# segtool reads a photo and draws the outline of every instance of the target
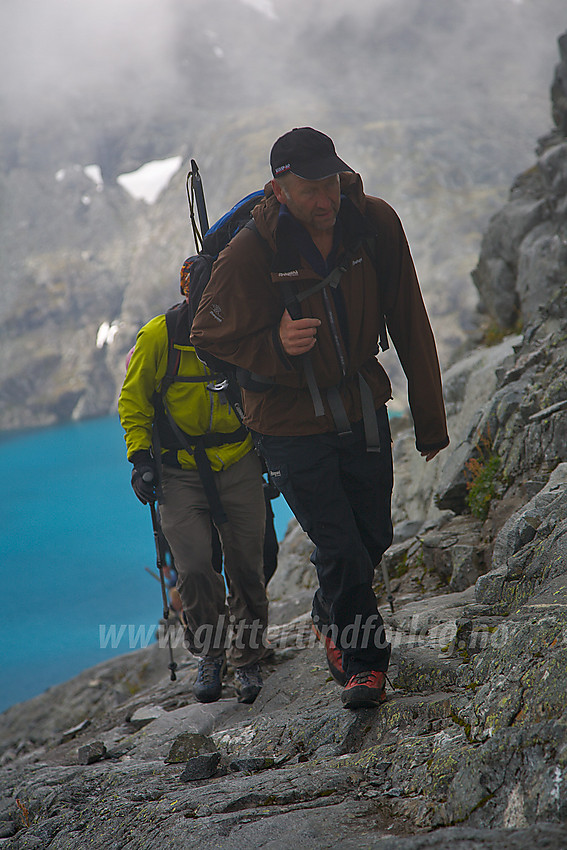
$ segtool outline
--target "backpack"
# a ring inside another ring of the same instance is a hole
[[[242,228],[252,223],[251,213],[253,208],[263,198],[264,194],[262,190],[257,190],[241,199],[201,236],[199,231],[194,223],[194,237],[196,245],[201,245],[199,253],[188,258],[183,265],[190,280],[190,287],[185,288],[182,281],[181,292],[185,295],[189,308],[189,323],[190,327],[197,311],[202,295],[210,277],[213,264],[222,250]],[[206,212],[202,212],[205,221],[207,224]]]
[[[198,309],[201,298],[210,278],[213,265],[219,254],[239,231],[245,227],[254,231],[262,242],[267,245],[258,232],[251,216],[252,210],[264,196],[263,190],[256,190],[240,200],[208,229],[200,241],[202,246],[200,252],[185,261],[184,266],[188,271],[189,286],[180,290],[185,294],[189,309],[189,327]],[[264,381],[255,382],[252,374],[197,348],[197,355],[211,370],[220,374],[225,383],[225,391],[231,404],[236,403],[240,409],[235,411],[241,419],[240,397],[239,387],[242,386],[259,391],[264,390],[270,385]]]

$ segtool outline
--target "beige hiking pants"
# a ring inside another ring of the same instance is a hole
[[[263,655],[268,608],[263,576],[263,547],[265,524],[265,506],[260,460],[253,450],[227,469],[214,474],[219,496],[229,521],[218,528],[222,544],[225,578],[212,567],[211,523],[209,506],[198,472],[164,466],[160,507],[162,528],[172,551],[178,576],[177,588],[181,598],[188,626],[186,645],[196,655],[217,657],[227,650],[228,659],[236,668],[258,660]]]

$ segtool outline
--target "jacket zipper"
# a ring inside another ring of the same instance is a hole
[[[331,306],[327,289],[326,287],[322,292],[325,308],[329,322],[333,342],[340,365],[343,377],[346,376],[346,362],[340,340],[333,312]]]

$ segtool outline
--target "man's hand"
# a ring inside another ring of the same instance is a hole
[[[287,309],[285,309],[280,322],[279,331],[280,339],[285,353],[291,356],[297,356],[305,353],[312,349],[316,342],[316,329],[320,326],[321,320],[314,318],[304,318],[296,320],[292,319]]]

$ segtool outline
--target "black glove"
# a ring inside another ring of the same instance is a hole
[[[155,463],[149,451],[142,450],[135,453],[130,459],[134,465],[133,467],[131,481],[132,487],[138,499],[144,504],[155,501],[156,468]]]

